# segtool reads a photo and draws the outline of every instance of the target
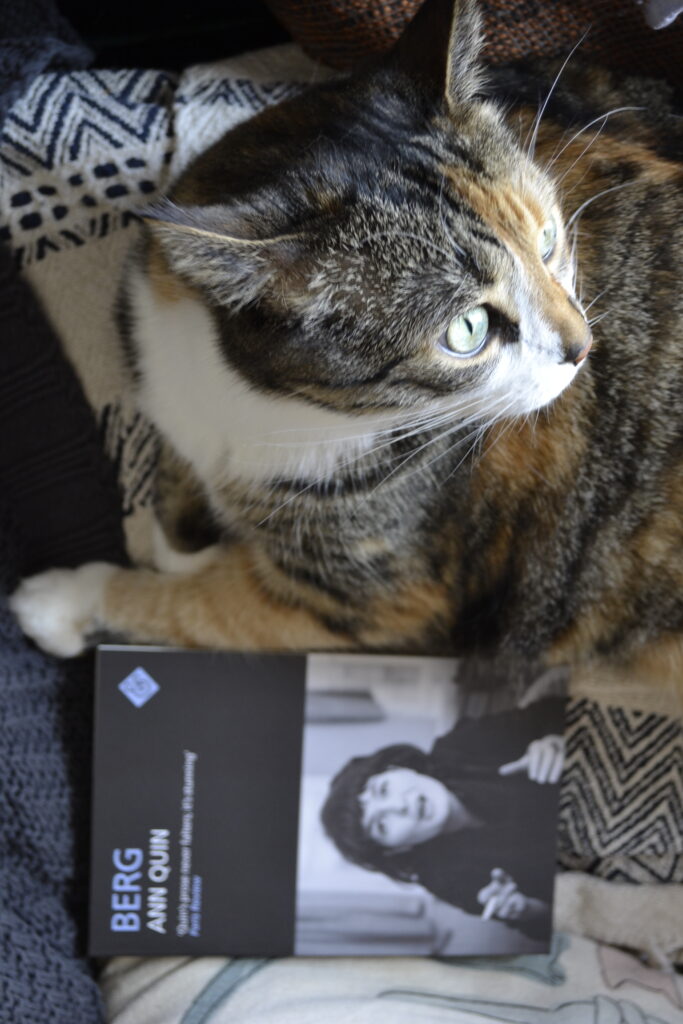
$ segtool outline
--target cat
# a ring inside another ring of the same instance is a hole
[[[594,662],[634,666],[644,672],[683,671],[683,215],[680,124],[667,108],[666,87],[631,81],[618,89],[607,73],[566,62],[538,111],[539,79],[520,68],[484,73],[480,16],[472,0],[429,0],[392,53],[376,67],[314,87],[232,130],[185,171],[170,197],[150,210],[123,284],[119,321],[141,407],[165,439],[159,474],[160,561],[176,573],[94,564],[26,579],[11,600],[24,630],[49,652],[72,657],[102,628],[133,641],[242,649],[370,649],[491,654],[552,664]]]

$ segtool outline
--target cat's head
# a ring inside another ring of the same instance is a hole
[[[369,73],[319,86],[237,127],[198,161],[180,182],[173,200],[156,208],[149,223],[153,246],[170,269],[201,293],[213,312],[226,358],[247,381],[259,388],[351,413],[450,414],[464,422],[525,414],[550,402],[571,382],[590,345],[590,331],[573,291],[574,266],[555,187],[504,123],[502,112],[481,96],[479,15],[470,0],[430,0],[389,59]]]

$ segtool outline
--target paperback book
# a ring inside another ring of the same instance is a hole
[[[385,655],[251,654],[106,645],[97,653],[89,952],[93,955],[508,955],[547,951],[550,937],[564,700],[541,685],[523,707],[507,706],[497,692],[472,695],[463,682],[468,666],[453,659]]]

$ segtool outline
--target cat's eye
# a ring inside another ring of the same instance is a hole
[[[558,234],[557,225],[555,218],[551,216],[542,229],[539,235],[539,252],[543,261],[547,261],[552,255],[555,249]]]
[[[471,356],[480,350],[486,342],[489,329],[489,318],[486,308],[482,306],[478,306],[464,314],[453,319],[446,332],[446,346],[453,354],[464,356]]]

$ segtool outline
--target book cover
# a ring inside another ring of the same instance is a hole
[[[250,654],[106,645],[97,652],[89,953],[93,955],[419,955],[520,954],[546,951],[550,939],[558,788],[562,756],[563,699],[546,695],[522,708],[497,709],[500,700],[480,695],[466,700],[459,682],[463,665],[452,659],[384,655]]]

